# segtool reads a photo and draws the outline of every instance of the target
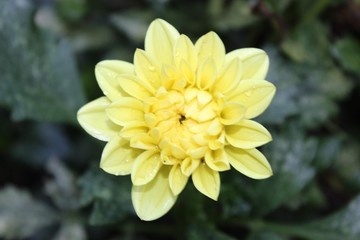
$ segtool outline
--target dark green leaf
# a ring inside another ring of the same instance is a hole
[[[33,17],[32,15],[34,10],[30,1],[18,0],[4,0],[0,2],[0,61],[2,65],[2,79],[0,82],[0,104],[12,109],[12,116],[14,120],[30,119],[50,121],[75,121],[76,111],[84,103],[84,98],[74,60],[69,47],[66,41],[57,39],[49,33],[37,28],[33,23]]]
[[[256,232],[250,235],[246,240],[285,240],[288,239],[284,237],[275,233],[268,231],[262,231],[260,232]]]
[[[319,126],[337,113],[339,109],[336,101],[347,97],[353,86],[350,80],[345,77],[330,60],[326,65],[314,66],[307,63],[301,64],[295,64],[288,60],[285,60],[273,47],[269,46],[265,48],[270,58],[271,65],[267,79],[272,82],[277,87],[277,91],[273,100],[268,109],[259,118],[261,122],[276,124],[283,124],[286,119],[295,115],[307,128],[314,128]]]
[[[303,135],[302,130],[299,126],[295,125],[290,129],[288,129],[281,135],[274,134],[272,143],[266,145],[263,152],[269,161],[273,169],[274,175],[268,179],[255,181],[246,179],[246,183],[242,187],[244,192],[251,204],[254,215],[258,216],[266,214],[285,203],[290,199],[303,190],[306,185],[314,178],[315,171],[311,166],[316,151],[317,143],[313,138],[305,139]]]
[[[360,154],[359,143],[358,141],[352,141],[348,140],[344,142],[343,146],[335,157],[334,167],[339,175],[348,185],[355,189],[360,190],[360,165],[359,158]]]
[[[186,239],[193,240],[233,240],[236,238],[233,238],[225,234],[218,230],[213,226],[209,224],[196,224],[192,225],[188,225],[186,235]]]
[[[337,156],[337,154],[342,146],[342,140],[340,136],[336,135],[329,137],[320,140],[320,142],[316,158],[314,162],[314,166],[318,169],[322,170],[328,168],[333,163]]]
[[[331,62],[331,57],[329,49],[330,44],[328,36],[328,32],[325,26],[316,21],[300,25],[291,32],[287,39],[283,42],[281,46],[284,52],[292,59],[296,62],[302,63],[304,62],[316,65],[317,66],[325,66]]]
[[[336,42],[334,47],[333,50],[335,56],[339,61],[342,66],[347,70],[353,72],[357,74],[360,74],[360,45],[359,41],[354,39],[350,37],[346,37],[341,39]]]
[[[336,240],[340,239],[353,240],[358,240],[360,237],[360,196],[358,196],[344,209],[332,215],[321,220],[318,220],[308,224],[302,225],[303,236],[307,236],[307,239],[320,240]]]
[[[258,17],[252,13],[251,5],[247,1],[239,0],[233,0],[230,5],[220,11],[216,14],[214,14],[214,18],[213,23],[214,27],[220,31],[225,31],[242,28],[252,24],[259,20],[259,17]]]
[[[80,20],[81,17],[85,14],[87,6],[86,7],[87,1],[85,0],[62,0],[57,2],[59,11],[62,16],[67,20],[74,21]]]
[[[112,223],[120,221],[129,214],[133,214],[133,211],[131,199],[131,183],[129,177],[113,176],[104,172],[99,168],[94,167],[85,173],[81,178],[79,182],[82,189],[80,200],[81,205],[87,205],[92,202],[94,202],[94,207],[90,217],[90,223],[96,225]]]

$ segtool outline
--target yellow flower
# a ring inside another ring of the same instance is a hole
[[[255,48],[238,49],[226,54],[224,45],[216,33],[210,32],[199,39],[194,45],[187,36],[179,34],[177,30],[164,20],[158,19],[150,23],[145,40],[145,50],[136,49],[133,64],[118,60],[106,60],[98,63],[95,69],[96,79],[105,96],[97,99],[82,107],[78,113],[78,121],[87,132],[94,137],[107,142],[101,158],[100,167],[106,172],[116,175],[130,175],[133,184],[132,193],[133,206],[138,216],[143,220],[155,220],[169,211],[191,177],[194,185],[200,192],[217,201],[220,189],[220,177],[219,172],[228,170],[232,167],[246,176],[256,179],[263,179],[272,175],[271,167],[263,154],[255,148],[271,141],[271,135],[263,126],[251,119],[259,115],[267,108],[275,93],[275,87],[264,79],[270,63],[265,52]]]

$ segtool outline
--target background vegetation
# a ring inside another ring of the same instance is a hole
[[[360,239],[360,127],[359,123],[360,81],[360,0],[354,0],[251,0],[134,0],[0,0],[0,211],[0,238],[41,240],[126,239],[217,239],[284,240],[288,239],[345,240]],[[271,131],[274,141],[262,149],[273,167],[274,176],[267,180],[259,181],[249,179],[233,170],[222,174],[222,185],[219,201],[215,202],[198,193],[190,183],[173,208],[165,217],[153,222],[141,222],[134,213],[130,201],[130,177],[114,177],[103,172],[98,166],[104,144],[87,135],[76,122],[76,110],[85,103],[102,95],[95,81],[94,65],[102,59],[119,59],[131,61],[135,48],[143,48],[144,35],[149,23],[158,16],[165,19],[194,40],[211,30],[216,31],[224,41],[227,51],[244,47],[261,47],[269,53],[271,66],[268,80],[277,85],[277,93],[270,108],[257,120]]]

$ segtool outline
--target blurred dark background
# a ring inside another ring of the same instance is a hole
[[[0,0],[0,221],[0,239],[58,240],[111,239],[227,239],[266,240],[304,239],[325,240],[360,240],[360,116],[360,0],[354,0],[222,0],[14,0]],[[274,177],[260,181],[248,179],[235,171],[222,173],[222,184],[219,202],[214,202],[199,193],[189,184],[179,198],[175,206],[165,217],[150,223],[140,221],[133,212],[130,194],[131,183],[129,177],[114,177],[103,172],[98,166],[104,143],[93,139],[80,128],[76,120],[76,112],[83,104],[102,95],[94,76],[94,64],[104,59],[119,59],[131,62],[136,48],[142,48],[147,27],[154,18],[163,18],[194,41],[209,31],[216,31],[222,39],[228,52],[236,48],[255,47],[264,49],[270,56],[270,70],[267,78],[277,86],[277,93],[269,109],[257,120],[271,131],[274,141],[261,149],[273,167]]]

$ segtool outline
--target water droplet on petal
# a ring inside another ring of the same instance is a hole
[[[245,92],[245,94],[248,98],[249,97],[252,95],[252,90],[249,90]]]
[[[155,67],[152,65],[148,65],[148,69],[151,71],[155,71]]]

